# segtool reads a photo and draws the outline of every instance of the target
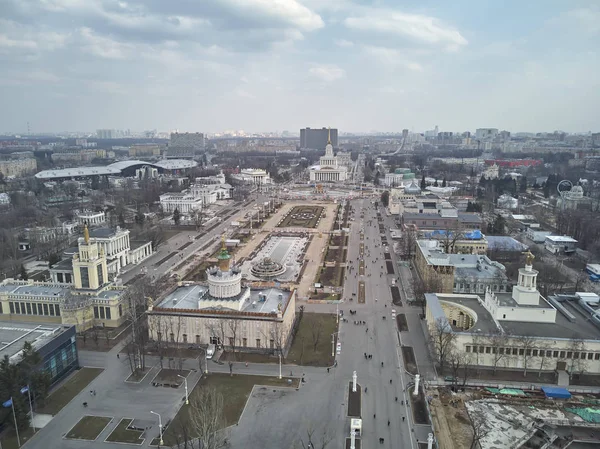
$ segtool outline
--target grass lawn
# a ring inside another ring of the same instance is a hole
[[[94,368],[84,367],[78,371],[61,386],[53,392],[51,394],[45,401],[45,405],[36,408],[35,413],[41,413],[55,415],[73,399],[78,394],[90,384],[99,374],[103,372],[103,368]]]
[[[203,379],[192,391],[190,395],[191,403],[193,403],[194,397],[198,395],[202,388],[212,387],[222,394],[224,401],[224,409],[223,413],[226,427],[237,423],[248,399],[254,385],[263,385],[270,386],[289,387],[286,376],[281,379],[273,377],[246,375],[240,375],[218,374],[214,373]],[[175,444],[177,440],[177,435],[189,420],[189,406],[183,405],[163,435],[164,442],[167,447]],[[299,384],[299,379],[294,378],[291,386],[296,388]],[[196,436],[190,428],[191,433],[188,437]]]
[[[127,427],[134,419],[123,418],[119,423],[113,431],[108,437],[105,441],[112,442],[125,443],[141,445],[145,440],[144,438],[141,438],[143,432],[141,431],[127,429]]]
[[[71,439],[77,439],[94,441],[111,421],[110,417],[91,416],[87,415],[82,417],[76,425],[66,434],[66,438]]]
[[[147,375],[150,370],[150,368],[146,367],[146,368],[142,370],[140,369],[136,369],[134,373],[130,374],[128,378],[125,380],[128,382],[141,382],[143,378]]]
[[[177,376],[179,375],[185,377],[189,374],[190,370],[180,370],[174,369],[164,368],[160,370],[160,371],[154,379],[154,382],[174,384],[180,385],[185,381]]]
[[[331,334],[337,331],[337,327],[335,314],[304,313],[299,325],[297,332],[286,359],[286,363],[293,363],[301,365],[320,366],[329,366],[333,364],[331,338]]]
[[[19,448],[17,439],[15,431],[11,429],[4,432],[2,437],[0,440],[2,449],[17,449]],[[27,430],[19,432],[21,446],[31,439],[34,434],[33,430],[30,426]]]

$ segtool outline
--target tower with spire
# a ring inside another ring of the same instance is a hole
[[[90,240],[89,230],[86,223],[83,230],[83,237],[78,238],[78,251],[73,257],[73,277],[75,289],[82,290],[97,290],[104,286],[109,282],[108,275],[107,260],[105,254],[100,248],[98,243]]]

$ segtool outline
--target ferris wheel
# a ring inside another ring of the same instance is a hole
[[[557,190],[558,194],[562,197],[564,197],[566,193],[570,191],[573,187],[573,183],[571,181],[567,180],[563,180],[559,182],[557,186]]]

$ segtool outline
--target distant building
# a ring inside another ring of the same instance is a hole
[[[494,163],[485,169],[482,174],[485,179],[489,180],[493,180],[498,178],[499,176],[499,167],[498,165]]]
[[[23,177],[35,173],[37,170],[37,162],[35,158],[24,158],[20,159],[0,160],[0,172],[4,177],[8,178],[12,177],[16,178]]]
[[[478,128],[480,129],[476,129],[475,138],[478,139],[483,140],[483,139],[487,140],[491,140],[495,139],[499,132],[500,131],[496,128]]]
[[[87,224],[89,227],[102,225],[106,223],[106,216],[104,211],[97,212],[86,210],[77,214],[76,220],[78,224],[82,225],[82,226]]]
[[[241,170],[239,174],[232,175],[233,178],[241,182],[249,183],[255,185],[261,185],[272,184],[272,180],[266,170],[250,168],[246,168]]]
[[[319,165],[316,165],[309,168],[310,181],[317,182],[340,182],[346,181],[348,175],[346,166],[340,164],[340,162],[333,152],[333,144],[328,140],[325,151],[325,155],[320,158]]]
[[[413,183],[415,179],[415,175],[410,169],[406,168],[398,168],[392,173],[386,173],[383,181],[384,185],[392,187],[408,186]]]
[[[193,158],[196,151],[203,150],[205,146],[205,139],[203,133],[195,132],[197,133],[171,133],[169,147],[166,154],[168,158]]]
[[[220,200],[224,200],[231,199],[233,190],[232,186],[228,184],[217,184],[201,185],[195,184],[190,187],[190,192],[193,197],[201,199],[203,206],[206,206],[214,203]]]
[[[100,139],[112,139],[116,138],[116,134],[115,130],[111,129],[98,129],[97,132],[97,138]]]
[[[510,290],[508,279],[505,273],[505,268],[502,264],[492,261],[485,255],[467,254],[448,254],[444,252],[442,240],[418,240],[415,261],[415,265],[422,279],[426,282],[436,279],[440,281],[441,286],[440,293],[475,292],[483,293],[488,287],[494,292],[504,292]]]
[[[546,236],[544,244],[546,250],[554,254],[562,254],[560,253],[569,254],[576,252],[578,241],[571,237],[565,236],[559,236],[549,235],[551,236]]]
[[[327,128],[317,129],[306,128],[300,130],[300,148],[307,149],[315,149],[322,150],[326,148],[326,147],[330,140],[333,147],[338,147],[338,129],[334,128],[328,129]]]
[[[163,213],[173,213],[176,209],[183,215],[188,215],[197,210],[201,210],[203,206],[202,198],[194,197],[190,192],[183,192],[179,193],[168,193],[160,195],[160,203]]]
[[[514,167],[520,167],[539,166],[543,164],[543,160],[529,159],[497,159],[493,160],[485,160],[486,165],[493,165],[495,164],[501,167],[513,168]]]
[[[161,154],[162,146],[154,144],[137,144],[129,146],[129,156],[136,158],[142,156],[150,156],[159,157]]]

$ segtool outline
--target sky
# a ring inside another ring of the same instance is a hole
[[[32,132],[93,131],[99,128],[142,130],[219,132],[225,130],[298,132],[301,127],[335,126],[343,132],[397,131],[406,128],[419,133],[438,125],[440,130],[459,131],[488,127],[531,132],[562,130],[569,132],[600,131],[600,1],[512,0],[156,0],[0,0],[0,132],[25,133],[28,121]]]

